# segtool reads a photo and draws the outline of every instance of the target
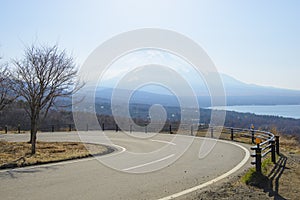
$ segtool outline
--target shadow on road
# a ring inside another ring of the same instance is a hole
[[[43,167],[39,167],[38,169],[34,168],[28,169],[24,168],[16,169],[6,170],[8,171],[2,172],[0,174],[0,178],[10,178],[15,179],[19,178],[22,174],[30,174],[42,172],[48,170],[55,170],[58,168],[55,166],[47,166]]]

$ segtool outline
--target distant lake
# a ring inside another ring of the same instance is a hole
[[[244,113],[253,113],[259,115],[267,115],[276,116],[287,117],[291,118],[300,119],[300,105],[252,105],[245,105],[241,106],[225,106],[227,107],[222,106],[210,107],[210,109],[222,110],[233,111]]]

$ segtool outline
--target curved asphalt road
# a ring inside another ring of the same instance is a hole
[[[196,138],[188,150],[174,163],[160,170],[146,173],[129,173],[117,171],[106,166],[96,159],[91,158],[17,169],[0,171],[0,195],[1,199],[101,199],[170,199],[174,197],[186,195],[186,194],[229,175],[242,168],[249,166],[249,151],[245,151],[245,148],[230,142],[218,141],[209,155],[202,159],[198,159],[199,148],[206,138]],[[161,134],[149,139],[139,139],[128,136],[119,132],[104,132],[116,145],[117,151],[102,158],[109,159],[113,158],[119,160],[117,167],[129,172],[149,171],[154,167],[162,162],[166,162],[173,154],[151,161],[145,159],[145,163],[128,159],[128,152],[146,153],[154,151],[166,145],[173,145],[175,149],[177,144],[171,142],[172,136],[165,134]],[[67,133],[39,133],[37,138],[41,141],[80,141],[79,135],[74,132]],[[27,141],[30,136],[26,134],[12,135],[0,135],[0,139],[4,139],[10,141]],[[85,133],[85,141],[97,143],[94,139],[100,133],[91,131]],[[182,136],[184,141],[187,136]]]

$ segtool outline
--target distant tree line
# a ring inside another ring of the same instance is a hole
[[[280,133],[294,135],[299,136],[300,134],[300,120],[298,119],[287,118],[275,116],[259,115],[252,114],[248,113],[241,113],[230,111],[228,111],[226,116],[225,125],[225,126],[232,127],[242,127],[249,128],[252,123],[255,127],[255,129],[258,129],[270,131],[271,129],[276,128]]]
[[[250,128],[251,123],[255,126],[255,129],[266,130],[271,131],[274,127],[279,133],[300,136],[300,120],[290,118],[286,118],[274,116],[266,116],[247,113],[240,113],[231,111],[227,111],[224,125],[227,127],[246,128]],[[0,130],[7,126],[11,130],[17,130],[19,124],[22,130],[30,130],[30,119],[22,107],[25,102],[19,101],[9,106],[0,116]],[[72,131],[76,129],[73,119],[73,112],[61,109],[56,109],[52,108],[49,112],[45,120],[41,121],[39,131],[51,131],[53,126],[54,126],[55,131],[65,131],[69,130],[71,124]],[[116,122],[111,114],[102,114],[98,111],[97,115],[98,121],[100,126],[104,125],[104,128],[112,130],[116,128]],[[145,126],[149,123],[149,119],[147,118],[149,105],[143,105],[147,108],[140,109],[142,112],[135,116],[132,110],[132,115],[133,121],[140,126]],[[166,109],[169,117],[171,113],[176,113],[176,117],[174,119],[168,118],[164,128],[167,132],[170,124],[174,128],[178,127],[180,116],[180,109],[172,107],[170,108],[166,107]],[[200,124],[209,124],[211,115],[211,110],[207,109],[200,109]]]

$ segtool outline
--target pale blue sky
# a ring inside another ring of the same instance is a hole
[[[238,0],[234,1],[206,1],[172,0],[168,1],[160,0],[140,0],[132,1],[126,0],[88,1],[61,1],[57,0],[47,1],[34,1],[0,0],[0,54],[6,61],[11,58],[20,57],[23,53],[24,44],[29,44],[37,40],[42,43],[47,43],[51,44],[58,43],[60,47],[65,48],[77,58],[78,64],[82,64],[88,55],[100,44],[113,36],[123,32],[135,29],[149,27],[169,29],[188,36],[202,46],[215,63],[219,71],[232,76],[244,82],[284,88],[300,89],[300,1],[263,1],[259,0],[249,1]]]

